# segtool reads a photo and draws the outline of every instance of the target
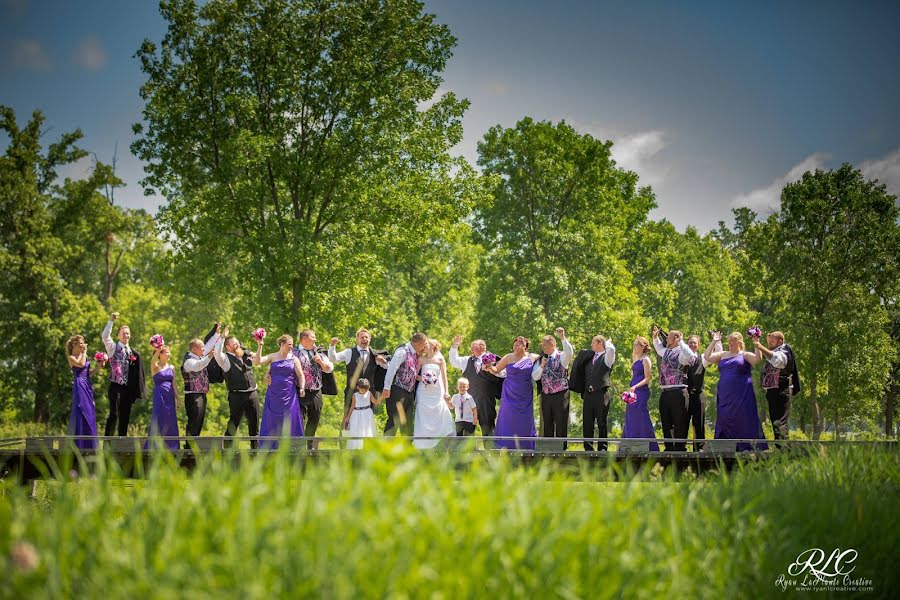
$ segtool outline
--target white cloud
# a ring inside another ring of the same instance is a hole
[[[639,177],[639,185],[657,186],[664,181],[671,168],[669,163],[661,161],[659,155],[671,142],[669,133],[662,129],[655,129],[627,132],[618,129],[592,124],[585,124],[572,119],[565,119],[576,131],[589,134],[598,140],[609,140],[613,143],[611,154],[618,167],[637,173]]]
[[[667,133],[662,130],[650,130],[618,136],[614,136],[610,138],[613,143],[611,153],[618,166],[624,169],[636,172],[640,176],[644,183],[653,185],[661,182],[669,170],[668,166],[652,163],[652,159],[669,144]]]
[[[52,67],[52,61],[41,43],[33,39],[12,40],[2,43],[3,62],[5,67],[10,70],[49,71]]]
[[[870,160],[862,163],[859,168],[863,175],[868,179],[876,179],[881,183],[886,185],[888,193],[895,195],[900,200],[900,147],[881,159]]]
[[[793,166],[786,174],[775,179],[768,185],[737,196],[731,201],[731,208],[746,207],[758,212],[765,213],[777,210],[780,205],[781,192],[785,185],[799,180],[805,172],[825,168],[825,164],[829,157],[828,153],[818,152],[804,158],[800,163]]]
[[[72,59],[75,64],[87,71],[97,71],[103,68],[107,61],[107,54],[100,39],[95,36],[88,36],[79,41],[73,53]]]
[[[93,156],[89,154],[81,158],[74,162],[66,164],[59,169],[57,175],[58,179],[56,183],[62,184],[65,179],[70,179],[74,181],[88,178],[93,171],[95,164],[95,160]]]

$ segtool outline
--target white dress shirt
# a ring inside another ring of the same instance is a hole
[[[449,353],[449,361],[452,366],[462,371],[466,369],[470,356],[459,356],[458,347],[451,347]],[[506,369],[496,374],[498,377],[505,378],[506,376]],[[479,357],[473,357],[476,361],[481,359]]]
[[[328,358],[334,363],[349,363],[352,357],[352,348],[347,348],[339,352],[336,351],[336,346],[330,345],[328,351]],[[373,359],[374,354],[370,348],[363,348],[357,345],[356,348],[360,356],[361,361],[367,353],[369,361]]]
[[[557,354],[560,354],[560,361],[564,369],[568,367],[574,355],[574,349],[568,339],[562,339],[563,350],[561,352],[557,349]],[[542,377],[543,369],[540,364],[540,361],[536,361],[535,366],[532,371],[532,376],[533,380],[538,381]],[[615,349],[613,348],[613,354]]]
[[[389,362],[384,382],[383,389],[389,391],[393,383],[393,381],[397,371],[406,360],[408,350],[415,352],[410,344],[407,343],[396,349]]]

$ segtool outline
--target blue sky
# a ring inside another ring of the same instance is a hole
[[[624,2],[433,0],[425,4],[460,39],[442,85],[473,102],[464,122],[465,138],[456,150],[474,162],[477,140],[494,124],[510,126],[524,116],[567,121],[581,131],[615,141],[614,157],[656,190],[659,207],[652,216],[705,231],[730,218],[731,207],[745,204],[763,212],[777,203],[780,187],[809,169],[850,162],[900,195],[900,37],[894,32],[900,20],[900,1],[688,2]],[[138,88],[144,79],[132,55],[144,37],[160,40],[165,29],[154,1],[0,0],[0,103],[12,105],[23,122],[35,107],[45,111],[49,139],[78,126],[86,133],[81,145],[109,163],[118,142],[118,172],[129,186],[117,192],[118,202],[155,211],[162,199],[144,196],[140,188],[141,164],[130,154],[131,124],[141,118]],[[76,177],[90,166],[86,160],[65,173]]]

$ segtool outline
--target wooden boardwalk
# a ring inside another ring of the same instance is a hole
[[[736,452],[734,440],[706,440],[704,451],[655,452],[648,449],[649,440],[641,441],[607,438],[611,451],[564,450],[558,438],[533,438],[535,449],[503,450],[484,448],[485,438],[470,437],[466,438],[446,438],[438,449],[420,452],[457,455],[460,468],[501,454],[524,466],[540,465],[573,472],[584,478],[611,479],[626,478],[647,464],[684,471],[689,470],[698,475],[712,471],[729,470],[738,464],[763,462],[776,453],[788,452],[801,459],[810,452],[834,444],[864,444],[897,450],[897,442],[822,442],[792,441],[776,450],[771,440],[740,440],[756,444],[767,443],[770,449],[765,451]],[[179,442],[180,450],[170,450],[152,447],[160,442],[143,437],[97,438],[103,450],[74,450],[73,436],[0,439],[0,479],[27,485],[39,479],[64,479],[95,470],[105,455],[117,462],[123,478],[143,478],[157,453],[170,453],[185,470],[192,470],[203,456],[213,456],[215,460],[234,461],[265,458],[277,451],[250,449],[250,438],[234,437],[167,438]],[[301,464],[312,464],[349,454],[353,456],[364,451],[343,449],[348,438],[315,438],[319,449],[310,451],[307,447],[312,438],[294,438],[280,441],[285,451]],[[412,438],[368,438],[366,443],[375,446]],[[581,444],[583,438],[567,438],[568,444]],[[225,449],[226,440],[234,442],[236,449]],[[191,448],[182,448],[187,441]]]

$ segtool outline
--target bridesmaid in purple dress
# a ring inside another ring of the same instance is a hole
[[[502,357],[498,363],[485,368],[490,372],[496,375],[505,368],[507,374],[502,386],[501,403],[494,435],[532,438],[536,436],[533,402],[534,387],[532,373],[539,355],[526,352],[530,344],[528,339],[519,335],[514,341],[512,352]],[[534,441],[498,440],[495,447],[534,450]]]
[[[176,407],[176,396],[174,386],[174,368],[169,362],[171,355],[169,345],[164,345],[154,350],[151,362],[152,379],[154,384],[151,420],[150,425],[150,436],[172,437],[177,438],[179,434]],[[180,442],[176,439],[164,441],[164,446],[171,450],[177,450]],[[145,447],[151,448],[155,445],[149,439]]]
[[[637,336],[634,342],[632,356],[632,378],[629,385],[629,391],[636,395],[636,401],[625,406],[625,419],[622,438],[656,438],[648,407],[650,392],[649,386],[652,364],[648,355],[650,350],[650,343],[644,336]],[[650,451],[660,451],[657,442],[650,442],[649,447]]]
[[[713,338],[704,355],[707,362],[719,364],[720,378],[717,391],[717,415],[715,431],[715,439],[764,439],[764,435],[759,417],[752,379],[752,366],[757,364],[763,359],[759,350],[755,353],[745,352],[744,347],[743,336],[736,331],[728,337],[728,351],[714,352],[716,344],[721,340],[720,332],[713,332]],[[737,443],[737,450],[742,451],[768,449],[766,444],[760,444],[753,448],[749,443]]]
[[[87,355],[87,348],[83,335],[73,335],[66,343],[66,352],[68,364],[72,369],[74,376],[72,398],[72,407],[68,431],[69,435],[82,436],[97,436],[97,429],[93,391],[90,375],[98,370],[102,365],[97,363],[92,372],[90,368],[91,362]],[[97,439],[82,439],[74,442],[76,448],[93,450],[97,448]]]
[[[264,406],[260,429],[260,436],[278,436],[303,437],[304,431],[299,405],[298,386],[302,396],[305,380],[301,362],[293,353],[293,338],[288,335],[282,335],[277,340],[280,351],[262,356],[262,341],[258,341],[257,350],[253,358],[253,365],[271,365],[269,371],[271,381],[266,390]],[[279,445],[274,441],[264,441],[259,444],[259,449],[273,449]]]

